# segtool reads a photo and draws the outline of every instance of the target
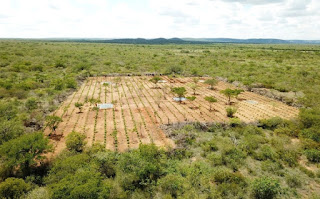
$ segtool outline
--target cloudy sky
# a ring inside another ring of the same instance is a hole
[[[228,38],[268,38],[291,39],[320,39],[320,0],[138,0],[13,0],[0,0],[0,38],[23,38],[78,37],[109,38],[133,38],[140,37],[149,38],[164,37],[168,38],[173,37],[215,38],[219,37]]]

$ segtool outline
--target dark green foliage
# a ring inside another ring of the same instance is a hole
[[[71,174],[67,174],[63,179],[56,183],[50,185],[53,194],[52,197],[54,199],[68,198],[72,199],[81,198],[98,198],[101,187],[102,179],[100,173],[99,173],[94,170],[83,169],[85,170],[78,169],[75,173]]]
[[[85,140],[86,136],[84,134],[76,132],[71,132],[71,133],[67,135],[66,140],[66,145],[67,149],[71,151],[82,152],[84,148],[86,143]]]
[[[309,149],[304,152],[306,156],[309,161],[319,163],[320,161],[320,151],[316,149]]]
[[[44,154],[49,151],[51,147],[47,138],[40,132],[25,134],[17,138],[4,143],[0,147],[0,152],[2,163],[2,168],[6,170],[10,173],[17,170],[23,172],[23,174],[28,174],[30,170],[30,166],[36,165],[37,161],[41,161],[45,158]]]
[[[31,186],[24,181],[23,179],[13,178],[7,178],[5,181],[0,183],[0,198],[11,199],[18,199],[21,197],[31,189]]]
[[[186,179],[179,175],[175,174],[168,174],[168,175],[162,178],[158,181],[158,184],[161,189],[162,192],[165,193],[169,193],[172,197],[177,198],[177,196],[180,196],[185,191],[186,183],[187,185]]]
[[[38,104],[37,99],[33,98],[30,98],[26,101],[25,105],[28,111],[29,109],[29,111],[32,110],[37,109],[38,108]]]
[[[258,199],[271,199],[276,197],[280,190],[280,185],[279,181],[272,178],[266,177],[261,177],[263,178],[259,178],[253,181],[252,185],[253,193],[254,197]]]
[[[282,122],[284,122],[282,118],[278,117],[273,117],[275,118],[268,119],[264,119],[259,121],[261,127],[265,129],[268,129],[273,130],[277,128],[278,127],[284,123]]]

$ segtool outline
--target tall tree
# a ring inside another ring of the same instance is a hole
[[[36,165],[38,161],[42,160],[45,158],[44,154],[50,150],[52,146],[49,144],[49,140],[45,137],[43,133],[39,132],[25,134],[15,139],[9,141],[0,146],[0,153],[3,170],[4,169],[11,172],[21,170],[26,176],[28,173],[31,165]]]

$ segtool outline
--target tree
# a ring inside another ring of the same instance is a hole
[[[234,91],[232,89],[228,88],[224,90],[221,90],[220,93],[224,94],[227,98],[228,96],[228,105],[232,104],[231,103],[231,98],[234,94]]]
[[[66,145],[68,150],[73,151],[79,152],[83,151],[83,149],[86,143],[85,140],[86,136],[83,134],[76,132],[72,131],[68,136],[67,134],[66,141]]]
[[[196,89],[199,87],[198,84],[194,83],[192,83],[191,82],[190,87],[193,91],[193,95],[196,95]]]
[[[16,199],[20,198],[31,189],[31,185],[27,184],[23,179],[14,178],[10,177],[11,178],[7,178],[4,182],[0,183],[0,198],[15,199]]]
[[[235,89],[234,91],[234,95],[236,99],[238,99],[238,95],[242,93],[243,92],[245,91],[241,89]]]
[[[206,84],[210,85],[210,89],[213,90],[215,85],[217,84],[217,80],[213,78],[211,79],[209,79],[204,82]]]
[[[197,98],[194,96],[188,96],[190,97],[186,97],[186,98],[188,101],[192,102]],[[195,107],[189,107],[192,109],[193,108],[197,108]]]
[[[0,146],[0,156],[3,163],[3,167],[8,171],[13,171],[22,170],[23,174],[28,174],[30,165],[36,165],[40,159],[41,161],[46,157],[43,155],[51,150],[51,145],[49,145],[49,140],[45,137],[43,133],[39,132],[25,134],[15,139],[9,141]]]
[[[255,198],[260,199],[271,199],[276,197],[280,190],[280,185],[279,181],[269,177],[263,177],[255,180],[254,181],[252,187],[253,185],[253,194]]]
[[[210,111],[212,111],[212,103],[217,102],[217,99],[211,96],[206,96],[204,99],[209,102],[210,106],[209,112]]]
[[[235,97],[237,98],[239,94],[240,94],[245,91],[241,89],[242,90],[238,89],[232,89],[228,88],[219,92],[223,94],[227,97],[228,97],[228,105],[231,105],[231,97]]]
[[[179,103],[183,102],[182,101],[182,98],[185,96],[186,90],[184,87],[175,87],[170,90],[177,95],[179,99]]]
[[[155,87],[153,88],[157,88],[157,83],[162,79],[158,76],[155,76],[149,80],[151,82],[155,84]]]
[[[79,113],[82,113],[83,103],[76,102],[75,104],[75,108],[76,107],[79,109]]]
[[[55,132],[56,128],[57,128],[59,123],[62,122],[62,118],[54,115],[51,115],[46,117],[47,126],[54,132]],[[50,134],[51,136],[51,133]]]

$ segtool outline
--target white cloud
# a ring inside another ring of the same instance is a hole
[[[125,0],[30,0],[9,0],[1,2],[0,13],[0,37],[24,37],[28,38],[51,37],[74,37],[129,38],[144,37],[148,38],[163,37],[212,37],[255,38],[307,39],[319,39],[320,4],[319,0],[193,0],[145,0],[139,1]]]

